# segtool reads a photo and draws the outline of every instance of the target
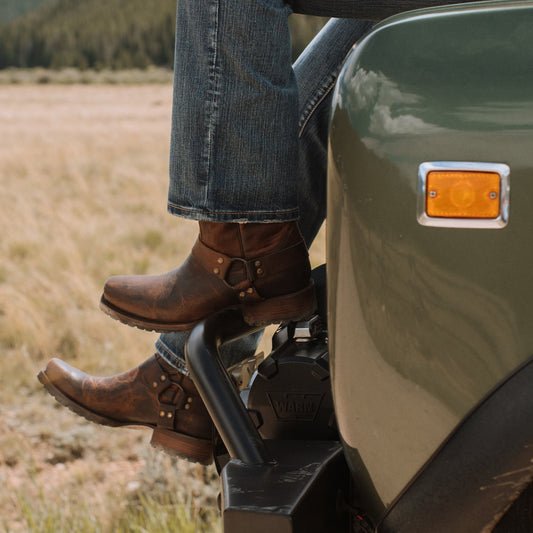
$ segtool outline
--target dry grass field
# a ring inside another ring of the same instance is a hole
[[[214,508],[218,488],[213,470],[170,458],[149,448],[149,432],[107,428],[88,423],[54,402],[36,381],[36,374],[49,357],[58,356],[91,373],[105,376],[134,366],[152,354],[155,336],[112,321],[97,309],[101,288],[107,276],[120,273],[160,273],[175,267],[186,255],[196,235],[196,225],[166,214],[167,171],[172,87],[167,84],[146,85],[0,85],[0,460],[0,531],[80,532],[151,531],[215,531],[220,528]],[[322,261],[323,239],[312,256],[315,264]]]

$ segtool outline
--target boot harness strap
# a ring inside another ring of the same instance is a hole
[[[153,380],[152,385],[153,390],[158,394],[158,411],[157,426],[169,429],[174,429],[176,414],[180,410],[184,409],[189,409],[192,402],[192,397],[188,397],[182,386],[174,381],[171,380],[169,375],[165,371],[161,370],[159,377]],[[170,391],[171,395],[168,394]]]
[[[303,240],[285,249],[262,256],[250,259],[237,258],[228,256],[210,248],[206,245],[198,238],[193,248],[192,253],[207,271],[216,276],[228,286],[239,293],[239,298],[251,301],[261,301],[262,297],[257,292],[254,286],[254,282],[275,270],[286,256],[288,252],[296,251],[297,248],[300,248],[299,252],[307,254],[307,249]],[[235,263],[241,263],[246,273],[246,278],[236,284],[232,285],[226,280],[230,267]]]

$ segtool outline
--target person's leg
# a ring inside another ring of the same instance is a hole
[[[291,64],[291,51],[288,18],[290,7],[282,0],[207,0],[200,2],[178,1],[168,209],[171,213],[199,221],[200,235],[188,260],[179,268],[160,276],[116,276],[107,280],[100,308],[110,316],[132,326],[162,332],[190,330],[196,323],[218,310],[230,307],[241,308],[246,322],[258,325],[305,317],[314,311],[315,303],[306,248],[297,225],[298,137],[298,96],[296,79]]]
[[[196,220],[206,220],[214,222],[276,222],[295,221],[298,216],[296,183],[297,163],[298,98],[296,81],[291,65],[290,34],[288,24],[289,6],[282,0],[205,0],[201,2],[179,1],[177,7],[174,82],[168,209],[173,214]]]
[[[307,47],[294,64],[299,93],[299,136],[298,189],[299,225],[307,245],[310,246],[326,217],[327,167],[327,147],[331,102],[334,86],[346,57],[352,48],[373,26],[374,22],[349,19],[331,19]]]
[[[38,376],[51,394],[78,414],[98,423],[111,426],[140,425],[154,429],[152,443],[192,460],[205,461],[210,449],[209,429],[210,419],[193,384],[186,374],[183,349],[188,333],[164,333],[156,343],[157,354],[135,368],[122,374],[108,378],[95,378],[54,359]],[[329,94],[342,62],[352,43],[356,41],[367,28],[352,21],[330,23],[295,66],[301,92],[301,126],[299,140],[299,152],[293,157],[301,167],[300,178],[300,199],[302,207],[302,226],[307,242],[311,242],[319,228],[325,213],[326,144],[329,115]],[[258,338],[250,337],[236,342],[226,348],[223,354],[227,365],[252,355]]]
[[[294,67],[299,92],[298,181],[299,224],[306,243],[310,247],[325,218],[326,208],[327,142],[331,99],[334,85],[345,58],[354,44],[362,38],[373,26],[373,22],[344,19],[332,19],[327,24],[295,62]],[[156,350],[165,360],[187,374],[184,349],[189,333],[163,333],[156,342]],[[222,347],[221,354],[226,368],[253,355],[260,339],[260,334],[254,334]]]

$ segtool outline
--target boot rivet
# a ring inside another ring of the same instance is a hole
[[[184,408],[186,409],[184,410],[189,410],[191,406],[189,405],[191,404],[186,404]]]
[[[219,264],[223,264],[224,263],[224,259],[221,257],[220,256],[217,260],[217,261]]]
[[[164,417],[165,416],[165,412],[164,411],[160,411],[160,417]]]
[[[188,403],[192,403],[193,402],[193,398],[192,397],[188,397],[187,400]]]
[[[261,265],[261,261],[257,260],[257,262],[256,260],[254,264],[256,267],[260,267]]]
[[[239,293],[239,298],[241,298],[241,299],[245,298],[246,294],[243,290],[242,292]]]
[[[247,292],[250,294],[252,294],[254,291],[255,290],[251,287],[247,289]]]
[[[169,419],[173,417],[173,414],[170,412],[167,413],[167,418],[169,418]]]
[[[220,269],[217,267],[216,266],[213,270],[214,273],[218,275],[220,273]]]
[[[152,388],[157,388],[158,384],[158,383],[154,381],[152,385],[154,387]]]
[[[264,271],[262,268],[258,268],[257,270],[257,274],[260,275],[261,275],[265,272]]]
[[[161,381],[165,381],[166,380],[166,376],[164,375],[163,375],[160,377]]]

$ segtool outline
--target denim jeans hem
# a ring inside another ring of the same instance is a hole
[[[245,223],[250,222],[268,223],[281,222],[286,222],[298,220],[299,216],[299,210],[297,209],[275,212],[263,212],[259,211],[243,212],[213,212],[184,207],[169,202],[167,205],[168,212],[173,215],[188,219],[200,221],[223,222]]]
[[[185,375],[189,376],[189,373],[184,357],[179,354],[175,353],[167,346],[162,342],[160,337],[155,344],[155,348],[159,355],[167,362],[177,370]]]

